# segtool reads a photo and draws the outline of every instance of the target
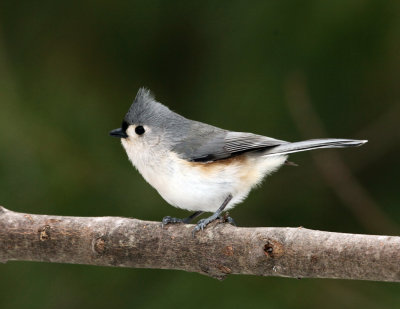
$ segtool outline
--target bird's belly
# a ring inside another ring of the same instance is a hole
[[[229,193],[231,191],[232,185],[228,184],[219,184],[199,178],[195,181],[187,177],[178,177],[179,179],[175,179],[166,187],[161,187],[157,189],[161,196],[169,203],[174,206],[191,211],[198,211],[213,212],[217,210]]]
[[[206,176],[203,172],[196,169],[186,168],[180,166],[170,170],[168,174],[160,175],[155,175],[158,179],[155,181],[149,181],[166,201],[173,206],[192,211],[200,211],[213,212],[217,210],[227,196],[234,191],[235,183],[231,177],[222,177],[216,173]]]
[[[259,158],[254,159],[245,156],[209,163],[198,163],[190,162],[174,157],[164,161],[150,170],[147,168],[145,173],[142,173],[145,178],[159,193],[167,202],[176,207],[193,211],[198,211],[213,212],[218,209],[230,193],[233,197],[226,209],[230,209],[245,198],[253,186],[260,182],[267,172],[265,164],[265,159]],[[283,163],[286,158],[276,157],[266,165],[270,169],[275,169]]]

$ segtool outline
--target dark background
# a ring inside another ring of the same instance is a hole
[[[340,137],[369,139],[369,143],[361,148],[341,150],[323,150],[290,156],[300,167],[285,166],[230,213],[241,226],[303,226],[308,228],[351,233],[399,234],[400,218],[399,196],[400,36],[400,1],[318,1],[216,1],[212,2],[158,1],[80,1],[1,1],[0,10],[0,204],[12,210],[31,213],[82,216],[125,216],[157,221],[166,215],[185,216],[189,213],[169,207],[130,165],[119,141],[108,137],[108,131],[119,126],[140,85],[149,87],[160,101],[187,117],[232,130],[253,132],[291,141],[321,137]],[[232,275],[222,282],[199,275],[177,271],[124,269],[42,263],[10,262],[0,266],[0,308],[133,308],[212,307],[227,308],[248,306],[262,308],[398,308],[400,304],[400,288],[399,284],[337,280],[263,278]]]

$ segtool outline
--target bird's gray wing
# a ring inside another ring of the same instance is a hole
[[[207,162],[220,160],[230,158],[247,152],[261,150],[287,143],[288,142],[250,133],[225,131],[211,126],[195,132],[191,132],[185,140],[177,144],[173,150],[186,160],[194,162]]]

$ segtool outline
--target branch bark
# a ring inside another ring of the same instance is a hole
[[[351,234],[327,232],[298,228],[240,228],[225,224],[214,223],[192,237],[193,225],[168,225],[162,228],[160,223],[117,217],[76,217],[37,215],[12,212],[0,206],[0,262],[6,262],[10,260],[50,262],[140,268],[174,269],[200,273],[221,279],[228,274],[249,274],[263,276],[274,276],[300,278],[332,278],[389,281],[400,281],[400,237]]]

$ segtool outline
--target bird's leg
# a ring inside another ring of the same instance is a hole
[[[193,231],[193,237],[197,231],[202,230],[210,223],[214,221],[219,218],[220,218],[221,213],[222,213],[227,205],[231,200],[233,195],[229,194],[222,204],[214,214],[207,218],[199,220]],[[228,223],[229,222],[233,221],[234,222],[232,218],[227,218]]]
[[[180,218],[176,218],[168,216],[164,217],[162,220],[162,226],[169,224],[182,223],[189,223],[194,219],[204,213],[203,211],[198,211],[187,217],[182,219]]]

